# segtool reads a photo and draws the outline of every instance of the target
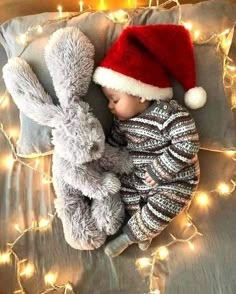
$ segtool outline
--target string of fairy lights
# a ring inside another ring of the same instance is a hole
[[[236,69],[233,60],[229,58],[228,54],[234,32],[234,28],[230,28],[220,33],[211,35],[208,39],[202,39],[201,32],[193,27],[192,23],[182,21],[182,13],[181,6],[178,0],[169,0],[161,4],[157,0],[153,7],[151,0],[147,8],[156,8],[160,9],[173,2],[177,5],[179,14],[178,24],[183,25],[190,31],[193,42],[200,45],[208,43],[215,39],[217,47],[223,58],[223,78],[225,88],[229,88],[231,92],[230,102],[232,110],[236,108]],[[13,293],[26,293],[23,286],[26,279],[34,276],[35,268],[33,262],[24,259],[20,259],[15,249],[16,244],[29,232],[44,231],[50,227],[57,213],[47,215],[49,218],[41,218],[38,220],[34,220],[29,228],[22,230],[17,223],[14,227],[20,235],[11,243],[7,243],[5,252],[0,252],[0,264],[9,264],[13,257],[16,265],[16,273],[18,284],[18,288]],[[160,278],[155,272],[155,265],[157,261],[163,261],[168,259],[170,247],[176,243],[187,243],[192,250],[195,248],[193,242],[194,238],[198,236],[203,236],[194,223],[189,212],[189,206],[185,211],[187,219],[186,226],[191,229],[191,234],[185,239],[178,238],[171,233],[170,236],[172,240],[168,243],[156,248],[150,258],[145,257],[139,258],[136,262],[137,267],[142,271],[143,269],[148,270],[149,282],[149,294],[161,294],[161,289],[159,283]],[[15,144],[11,141],[19,135],[17,129],[9,129],[5,130],[3,124],[0,124],[0,131],[8,144],[12,154],[3,159],[4,165],[10,169],[16,162],[38,173],[42,176],[42,184],[49,184],[53,181],[49,174],[38,168],[40,160],[39,157],[32,159],[33,163],[27,163],[16,153]],[[49,20],[30,28],[24,33],[16,37],[16,41],[22,44],[23,48],[19,56],[21,56],[24,51],[33,40],[43,33],[45,27],[62,21],[66,21],[83,13],[93,11],[89,5],[87,10],[84,10],[84,2],[79,0],[79,13],[68,13],[64,17],[62,5],[57,6],[59,16],[55,19]],[[236,181],[231,179],[229,183],[221,183],[213,190],[207,192],[199,191],[196,193],[194,201],[201,206],[207,206],[209,201],[210,194],[217,194],[221,196],[229,195],[236,189]],[[75,293],[72,285],[70,282],[60,285],[56,284],[58,273],[54,272],[48,272],[44,277],[45,285],[49,287],[40,294],[48,293],[57,290],[63,290],[63,293]],[[106,17],[115,23],[128,24],[132,18],[133,10],[118,10],[111,12],[102,11]],[[6,91],[0,98],[0,112],[8,109],[10,102],[10,97]],[[236,151],[231,150],[224,153],[236,162]],[[103,0],[101,2],[98,11],[106,8]],[[133,8],[137,8],[137,1],[134,1]]]

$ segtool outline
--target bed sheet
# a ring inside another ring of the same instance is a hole
[[[14,248],[21,260],[26,258],[35,264],[35,274],[29,279],[22,278],[22,282],[25,292],[34,294],[43,292],[47,288],[44,282],[44,275],[50,271],[58,273],[57,284],[72,283],[75,293],[82,294],[141,294],[148,293],[149,279],[148,269],[141,271],[137,269],[136,262],[139,258],[145,257],[149,258],[155,249],[171,240],[170,233],[180,238],[188,236],[189,232],[185,230],[186,218],[184,213],[175,219],[160,236],[156,237],[151,246],[146,252],[140,251],[136,245],[131,246],[120,256],[114,259],[109,259],[104,253],[102,248],[95,251],[82,252],[70,248],[65,241],[60,220],[56,218],[52,221],[52,226],[47,230],[26,233]],[[196,249],[192,250],[187,243],[177,243],[170,247],[170,254],[169,259],[158,264],[156,270],[160,278],[160,287],[163,294],[236,294],[236,223],[235,218],[236,194],[235,190],[230,196],[222,196],[215,192],[210,193],[208,206],[200,207],[195,199],[192,203],[189,212],[195,224],[203,236],[196,236],[192,242]],[[13,242],[20,234],[14,227],[17,223],[21,229],[29,228],[34,220],[41,216],[48,217],[48,213],[54,214],[54,207],[53,202],[55,197],[51,184],[42,182],[42,175],[17,162],[10,167],[5,167],[5,162],[1,160],[0,179],[0,251],[5,251],[7,242]],[[199,190],[210,191],[214,190],[220,182],[228,182],[235,177],[236,161],[234,161],[224,153],[200,151],[201,178]],[[0,294],[9,294],[18,289],[16,266],[13,258],[9,264],[0,265]],[[1,110],[1,122],[9,128],[17,122],[18,111],[14,105],[10,104],[6,110]],[[47,156],[39,160],[28,160],[27,162],[43,172],[50,174],[51,157]],[[0,148],[1,158],[5,158],[11,151],[6,139],[0,133]],[[7,61],[2,47],[0,47],[0,66]],[[2,79],[0,79],[1,95],[4,87]],[[63,293],[62,289],[57,293]]]

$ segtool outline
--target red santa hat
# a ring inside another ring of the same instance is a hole
[[[206,93],[204,89],[200,87],[196,87],[196,77],[193,47],[190,35],[187,29],[181,25],[165,24],[160,24],[156,25],[132,26],[123,30],[119,37],[113,44],[108,51],[105,57],[95,71],[93,76],[94,82],[104,87],[107,87],[149,100],[167,100],[173,98],[173,91],[170,82],[169,76],[173,76],[183,87],[185,91],[185,104],[192,109],[196,109],[202,107],[206,101]]]

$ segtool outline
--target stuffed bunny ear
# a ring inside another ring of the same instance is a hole
[[[58,106],[54,106],[52,99],[44,90],[42,86],[34,73],[26,61],[17,57],[9,59],[8,63],[3,67],[3,77],[8,91],[11,95],[15,103],[22,112],[27,116],[39,123],[39,124],[46,125],[53,127],[58,124],[58,120],[62,117],[62,109]]]
[[[49,42],[46,47],[45,54],[46,63],[53,81],[54,87],[58,98],[62,107],[65,108],[74,100],[78,100],[77,101],[87,93],[92,76],[94,64],[94,54],[95,50],[94,47],[87,37],[77,28],[73,27],[67,27],[56,31],[51,37]]]

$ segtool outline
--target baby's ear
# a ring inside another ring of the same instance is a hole
[[[144,103],[146,100],[145,98],[140,98],[140,103]]]

